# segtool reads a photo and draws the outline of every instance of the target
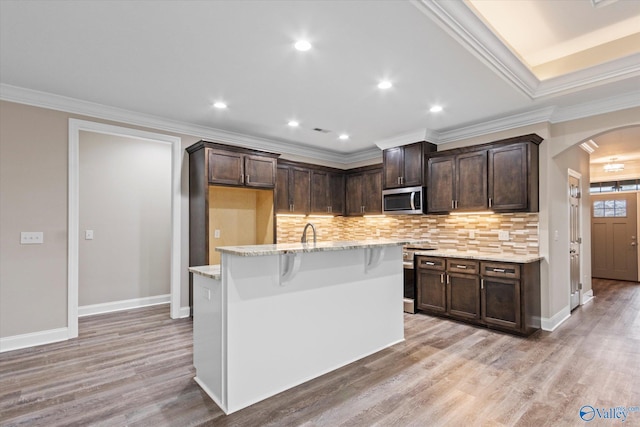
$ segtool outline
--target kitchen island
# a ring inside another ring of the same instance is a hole
[[[227,415],[243,408],[404,340],[403,315],[403,288],[402,245],[420,243],[414,240],[369,240],[363,241],[221,247],[216,249],[222,254],[220,266],[190,267],[194,276],[194,365],[196,369],[196,381]]]

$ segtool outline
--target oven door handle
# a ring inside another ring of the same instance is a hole
[[[414,190],[412,193],[411,191],[410,202],[411,206],[411,210],[415,210],[415,196],[416,192]]]

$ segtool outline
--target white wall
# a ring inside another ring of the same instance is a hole
[[[91,132],[81,131],[79,141],[79,210],[80,214],[79,267],[79,307],[88,305],[170,294],[171,216],[171,144],[162,143]],[[84,230],[94,230],[94,240],[84,240]]]

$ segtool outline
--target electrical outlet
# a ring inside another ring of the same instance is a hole
[[[215,229],[214,232],[214,238],[218,239],[219,238],[220,238],[221,233],[219,229]]]
[[[85,240],[93,240],[94,236],[94,231],[92,230],[85,230]]]
[[[509,231],[504,230],[500,230],[498,233],[498,237],[499,241],[509,241]]]
[[[469,230],[469,239],[475,239],[475,231],[473,230]]]
[[[43,244],[43,232],[21,232],[21,238],[20,243],[23,244]]]

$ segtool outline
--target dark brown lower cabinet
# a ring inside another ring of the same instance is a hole
[[[468,319],[480,319],[480,278],[476,275],[451,273],[447,275],[447,312],[453,317]]]
[[[482,278],[482,317],[485,323],[505,328],[519,330],[521,326],[520,299],[520,281],[511,279],[507,280],[492,278]]]
[[[438,315],[521,335],[529,335],[540,328],[540,268],[539,261],[524,264],[487,261],[480,261],[456,258],[445,258],[418,256],[416,260],[418,301],[417,308],[425,313]]]
[[[445,262],[444,258],[425,257],[416,257],[417,302],[417,309],[437,313],[446,313],[446,308]]]

